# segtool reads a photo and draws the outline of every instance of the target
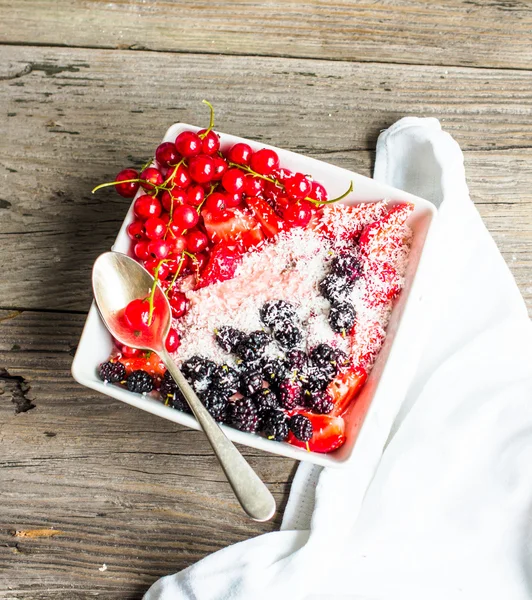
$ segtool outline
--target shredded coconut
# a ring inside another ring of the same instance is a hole
[[[353,363],[370,369],[383,342],[394,299],[403,287],[411,236],[411,230],[403,224],[412,207],[404,208],[402,220],[395,217],[384,227],[376,226],[371,233],[366,251],[357,253],[363,273],[346,297],[355,307],[356,319],[353,334],[346,338],[332,330],[328,319],[330,304],[319,291],[319,284],[328,273],[331,259],[340,252],[357,252],[357,239],[365,227],[378,221],[387,213],[388,207],[386,201],[351,206],[339,204],[324,208],[318,226],[308,230],[296,228],[282,234],[273,242],[244,255],[233,279],[213,284],[201,289],[185,291],[191,305],[185,316],[173,322],[181,338],[181,344],[174,357],[179,363],[196,354],[220,363],[235,364],[234,358],[219,347],[214,336],[216,329],[225,326],[232,326],[246,333],[265,328],[258,313],[268,300],[287,300],[295,306],[303,335],[300,347],[307,351],[320,343],[325,343],[349,353]],[[278,346],[272,342],[266,351],[273,357],[282,354]],[[385,238],[377,237],[380,230]]]

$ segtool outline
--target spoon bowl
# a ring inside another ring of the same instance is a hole
[[[209,441],[241,506],[250,517],[257,521],[267,521],[274,515],[276,507],[275,500],[267,488],[227,437],[205,407],[179,369],[166,349],[165,343],[171,324],[171,310],[167,298],[158,285],[154,285],[154,278],[137,262],[124,254],[113,252],[108,252],[101,255],[96,261],[93,268],[93,289],[97,307],[104,323],[115,338],[122,343],[128,346],[156,352],[164,363],[187,402]],[[141,331],[135,331],[127,327],[121,315],[123,310],[133,300],[149,297],[153,289],[153,319],[150,326]]]

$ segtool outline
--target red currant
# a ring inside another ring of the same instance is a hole
[[[205,203],[205,207],[209,212],[214,213],[220,212],[226,209],[226,195],[218,192],[214,192],[208,197]]]
[[[245,183],[244,184],[244,190],[245,194],[252,197],[257,196],[261,194],[264,188],[264,180],[260,178],[248,175],[244,179]]]
[[[176,170],[175,167],[170,176],[170,183],[172,187],[176,187],[182,189],[187,188],[191,182],[191,178],[188,170],[184,165],[180,165]],[[170,191],[173,193],[173,190]]]
[[[144,224],[140,221],[133,221],[127,228],[127,232],[129,237],[133,240],[141,240],[144,236]]]
[[[284,213],[293,203],[288,197],[284,195],[281,195],[276,198],[275,203],[275,207],[277,211],[284,215]]]
[[[251,168],[256,172],[263,175],[269,175],[279,167],[279,158],[276,152],[267,148],[263,148],[252,155],[251,160]]]
[[[167,227],[170,221],[170,217],[169,213],[165,212],[164,211],[160,217]]]
[[[204,199],[205,195],[205,191],[202,186],[197,185],[193,185],[188,188],[187,193],[187,203],[193,206],[200,206]]]
[[[204,154],[201,154],[190,159],[189,164],[189,172],[193,181],[200,183],[205,183],[212,180],[214,173],[214,162],[212,157]]]
[[[158,199],[153,196],[147,195],[142,195],[137,198],[134,203],[134,214],[140,219],[145,220],[151,217],[158,217],[161,213],[161,204]]]
[[[313,212],[310,203],[302,201],[290,205],[283,213],[284,219],[289,223],[294,226],[306,227],[311,219]]]
[[[136,357],[140,355],[142,351],[139,349],[130,347],[126,345],[119,345],[118,348],[123,357],[127,358],[131,358]]]
[[[175,188],[170,191],[164,191],[161,197],[161,201],[163,206],[165,210],[170,211],[172,210],[172,204],[174,208],[179,204],[184,204],[187,200],[187,193],[183,190]]]
[[[214,168],[214,173],[213,180],[220,180],[223,176],[223,174],[227,171],[228,167],[227,162],[223,158],[218,156],[213,156]]]
[[[241,192],[237,192],[233,193],[227,193],[226,196],[226,206],[229,208],[234,208],[238,206],[242,203],[243,195]]]
[[[171,142],[162,142],[157,148],[155,153],[155,157],[158,164],[162,167],[167,168],[176,165],[179,161],[179,155],[176,148],[175,144]]]
[[[166,240],[169,247],[170,253],[179,256],[186,248],[186,241],[184,236],[180,235],[174,236],[170,234]]]
[[[173,220],[175,224],[183,229],[190,229],[196,225],[199,220],[199,216],[197,212],[193,207],[186,205],[181,205],[174,210],[173,216]]]
[[[150,217],[145,223],[145,228],[146,236],[151,240],[156,240],[161,239],[164,235],[166,231],[166,223],[162,219],[155,217]]]
[[[202,151],[204,154],[211,155],[215,154],[219,150],[220,144],[218,136],[215,132],[211,130],[203,137],[202,142]],[[203,135],[207,130],[203,129],[197,133],[199,136]]]
[[[328,195],[326,190],[323,185],[313,180],[312,185],[312,189],[308,196],[313,199],[322,202],[328,201]]]
[[[162,262],[158,259],[152,259],[145,262],[144,265],[145,268],[151,275],[155,277],[155,273],[157,269],[158,279],[160,280],[164,280],[168,277],[169,273],[169,269],[166,263]]]
[[[179,318],[187,312],[188,308],[188,301],[184,293],[177,291],[174,292],[169,295],[169,301],[171,309],[172,315],[175,318]]]
[[[275,184],[269,181],[265,181],[263,191],[264,196],[268,199],[274,201],[283,193],[283,190]]]
[[[148,259],[149,258],[148,243],[149,242],[144,241],[140,241],[135,244],[134,249],[134,253],[137,258],[144,261]]]
[[[148,327],[150,307],[149,302],[145,299],[135,299],[128,304],[125,309],[124,316],[127,325],[135,330],[141,330]]]
[[[137,192],[139,188],[139,182],[118,183],[114,186],[118,194],[124,197],[129,198],[134,197]],[[116,176],[115,181],[125,181],[135,179],[139,180],[139,175],[137,171],[133,169],[124,169]]]
[[[148,245],[148,251],[151,258],[160,260],[165,259],[168,255],[170,250],[169,245],[165,240],[160,239],[150,242]]]
[[[290,178],[293,177],[293,172],[283,167],[278,169],[276,174],[278,180],[284,183],[286,181]]]
[[[238,168],[233,168],[226,171],[222,178],[222,184],[225,190],[230,193],[242,192],[244,187],[244,175]]]
[[[144,189],[148,191],[155,190],[154,186],[160,186],[164,182],[164,178],[160,170],[154,167],[149,167],[144,169],[140,175],[141,180],[144,180],[140,183]]]
[[[248,144],[244,143],[237,143],[230,148],[228,152],[228,157],[229,161],[240,165],[247,166],[250,164],[251,159],[253,152],[251,148]]]
[[[186,240],[186,244],[188,252],[195,254],[207,248],[208,244],[208,239],[206,235],[202,232],[198,230],[193,230],[185,235]]]
[[[170,232],[169,238],[175,238],[181,236],[186,228],[183,228],[173,221],[172,221],[168,224],[168,228]]]
[[[207,263],[209,259],[209,257],[207,252],[200,252],[195,255],[195,260],[193,264],[195,270],[199,272],[203,270]]]
[[[169,332],[165,342],[165,346],[167,351],[172,353],[176,351],[180,344],[180,339],[177,331],[172,327]]]
[[[306,197],[311,193],[312,189],[312,184],[310,180],[304,175],[300,173],[296,173],[295,175],[287,180],[285,184],[285,188],[288,195],[292,198],[296,200],[302,199]]]
[[[175,144],[177,151],[184,157],[190,157],[198,155],[201,151],[202,147],[202,141],[198,134],[191,131],[183,131],[176,137]]]

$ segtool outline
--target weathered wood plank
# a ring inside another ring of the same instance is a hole
[[[0,464],[0,597],[12,589],[12,597],[38,598],[45,593],[56,598],[83,598],[98,592],[105,598],[137,598],[156,577],[182,568],[223,546],[278,528],[294,468],[293,461],[245,448],[241,450],[272,491],[281,510],[272,522],[258,525],[243,515],[203,435],[139,411],[75,384],[68,371],[85,316],[73,314],[0,311],[0,435],[2,450]],[[28,411],[16,413],[16,401],[22,395],[35,406]],[[35,538],[31,530],[53,530]],[[106,563],[108,571],[98,571]]]
[[[310,2],[273,0],[263,4],[251,0],[239,1],[144,2],[140,0],[116,1],[92,0],[81,3],[71,0],[27,0],[20,2],[1,0],[4,29],[3,40],[7,42],[114,48],[148,49],[184,52],[286,56],[345,60],[524,68],[532,67],[532,3],[519,1],[480,2],[445,0],[426,2],[415,0],[393,0],[381,3],[364,3],[353,0],[314,0]]]
[[[204,122],[208,116],[200,100],[206,96],[215,103],[219,129],[302,152],[370,175],[373,149],[379,131],[405,114],[436,116],[465,149],[471,193],[517,279],[532,311],[532,186],[531,149],[532,127],[532,73],[524,72],[391,65],[262,58],[194,56],[147,52],[3,47],[2,70],[10,78],[0,82],[0,101],[9,115],[1,146],[0,172],[4,183],[0,198],[0,273],[0,301],[2,306],[87,310],[90,300],[90,266],[97,255],[111,246],[128,203],[108,190],[92,197],[89,191],[96,183],[109,180],[124,166],[145,162],[169,124],[176,121]]]

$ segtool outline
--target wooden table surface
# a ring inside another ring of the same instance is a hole
[[[207,97],[216,107],[218,129],[291,149],[370,175],[378,133],[403,115],[436,116],[463,147],[471,195],[512,271],[532,313],[532,3],[516,1],[392,0],[378,4],[347,0],[232,0],[147,1],[0,0],[1,26],[0,95],[2,105],[0,235],[0,599],[138,598],[158,576],[179,570],[221,547],[278,528],[296,463],[243,447],[243,453],[274,493],[281,510],[271,523],[255,524],[243,516],[203,436],[78,386],[68,373],[90,302],[90,266],[98,254],[110,247],[129,203],[112,192],[90,195],[93,185],[110,180],[123,167],[143,164],[171,122],[206,123],[207,113],[200,100]]]

